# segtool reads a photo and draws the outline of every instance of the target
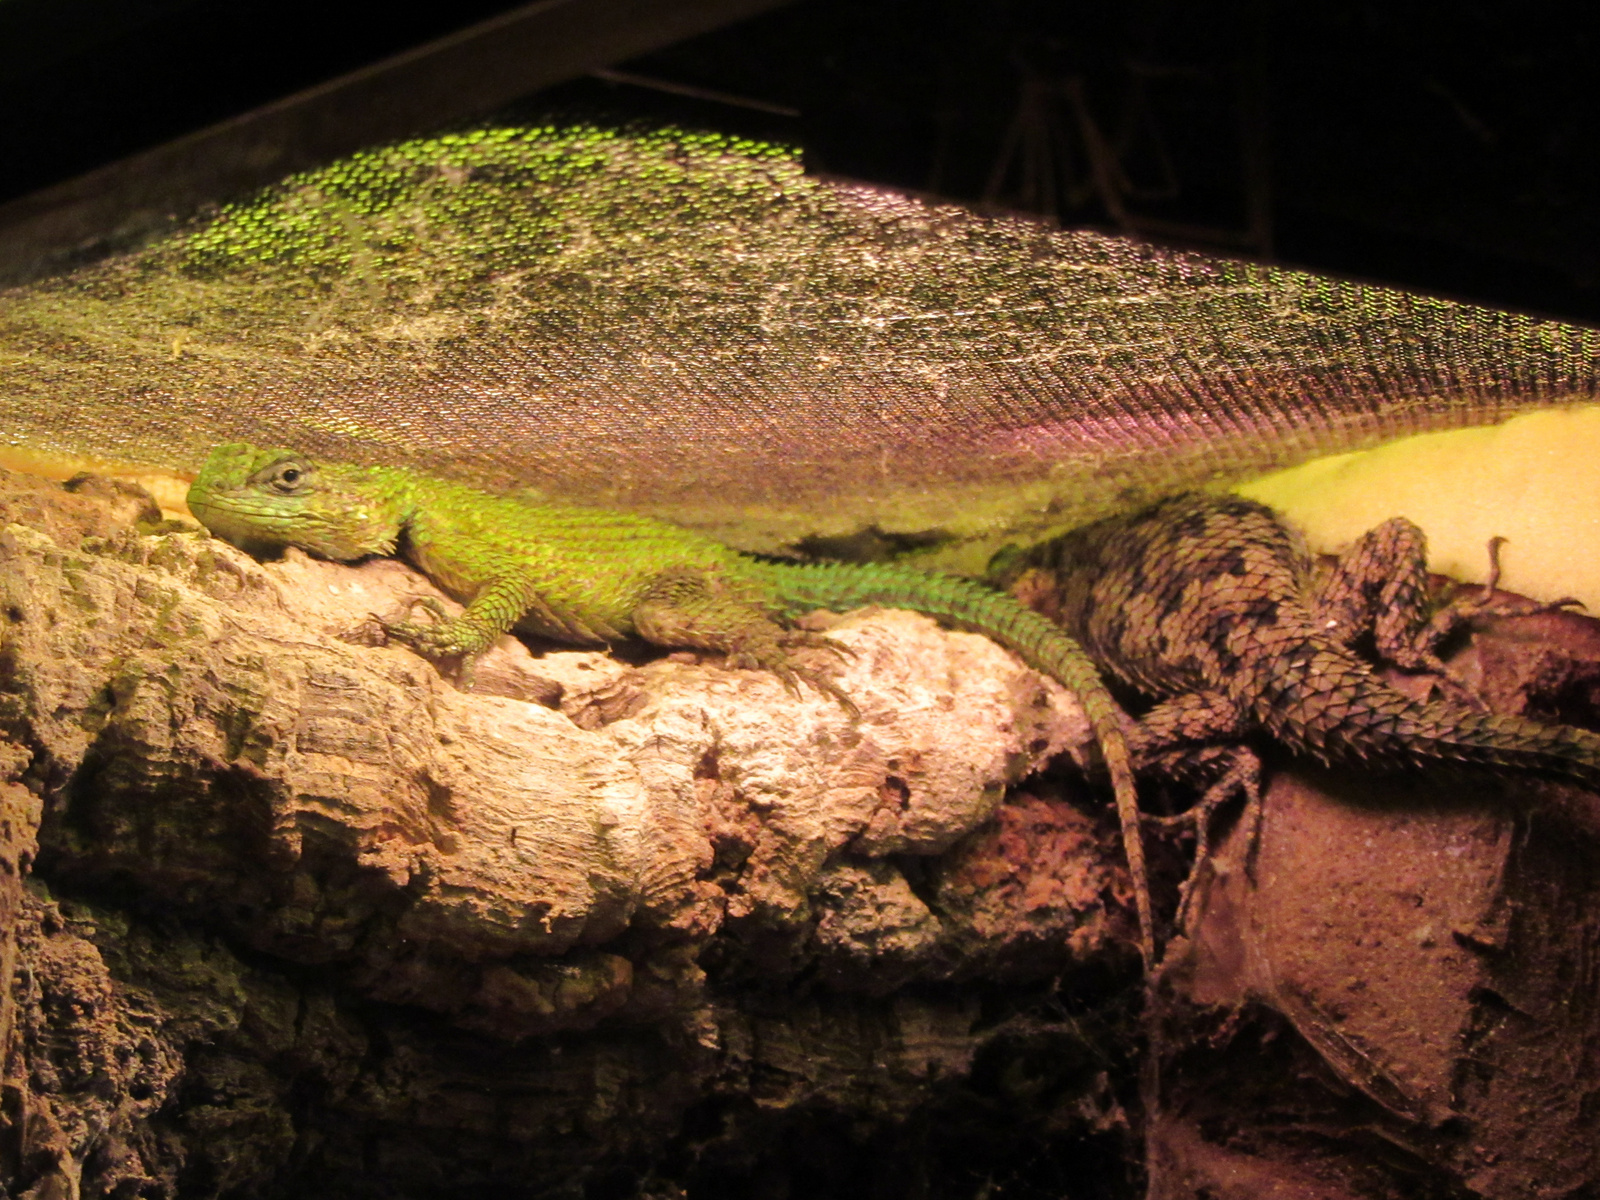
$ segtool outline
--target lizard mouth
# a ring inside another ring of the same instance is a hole
[[[248,552],[281,551],[291,540],[285,536],[277,536],[272,530],[266,513],[253,511],[233,497],[225,496],[197,485],[190,488],[186,498],[187,507],[196,520],[212,534]]]
[[[313,496],[289,497],[262,494],[253,487],[219,489],[197,482],[186,497],[190,512],[210,533],[251,554],[263,557],[277,556],[290,545],[331,561],[350,562],[374,555],[391,554],[401,530],[398,522],[385,520],[383,513],[361,503],[326,505]]]

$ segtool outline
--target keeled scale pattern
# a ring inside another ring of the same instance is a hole
[[[1567,780],[1600,792],[1600,737],[1584,730],[1484,712],[1450,700],[1413,701],[1383,681],[1347,644],[1377,625],[1380,652],[1409,666],[1426,661],[1429,619],[1420,534],[1407,522],[1391,521],[1352,548],[1331,577],[1315,579],[1310,557],[1269,509],[1242,498],[1188,493],[1168,498],[1138,513],[1094,523],[1032,552],[1029,562],[1048,571],[1055,588],[1050,609],[1103,667],[1162,703],[1153,712],[1135,755],[1238,739],[1259,728],[1289,748],[1327,762],[1364,762],[1392,766],[1420,766],[1442,761],[1507,768]]]

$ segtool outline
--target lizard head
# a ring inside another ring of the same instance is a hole
[[[403,505],[394,488],[384,487],[376,470],[317,463],[311,457],[289,449],[259,448],[244,442],[215,447],[186,497],[191,513],[212,533],[250,551],[276,551],[292,545],[330,559],[348,561],[371,555],[392,553],[403,524]]]

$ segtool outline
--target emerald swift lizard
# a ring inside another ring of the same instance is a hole
[[[1141,950],[1148,968],[1153,966],[1154,946],[1137,806],[1121,712],[1080,647],[1056,624],[1004,594],[971,580],[885,564],[789,563],[754,558],[680,526],[622,511],[544,503],[487,492],[411,470],[324,462],[291,450],[230,443],[214,450],[187,495],[190,510],[210,531],[250,551],[297,547],[339,562],[386,554],[404,557],[467,607],[454,618],[386,623],[386,632],[428,657],[474,656],[512,628],[568,643],[609,643],[634,636],[663,647],[696,648],[725,654],[730,666],[769,670],[793,688],[802,680],[838,696],[832,683],[794,662],[793,648],[828,643],[824,637],[790,628],[791,618],[816,609],[843,610],[869,605],[915,610],[989,637],[1072,690],[1089,718],[1113,783],[1141,928]]]

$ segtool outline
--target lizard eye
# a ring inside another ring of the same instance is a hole
[[[293,461],[288,461],[276,465],[265,480],[266,484],[278,493],[288,495],[304,489],[310,478],[310,470],[301,464]]]

